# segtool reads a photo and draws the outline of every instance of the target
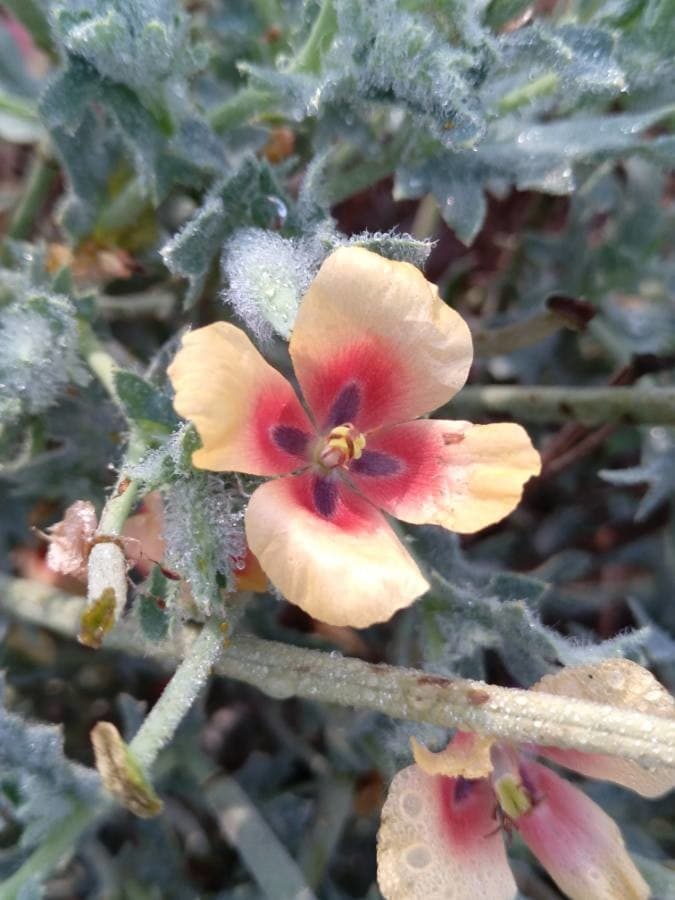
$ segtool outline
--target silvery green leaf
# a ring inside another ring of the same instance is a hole
[[[432,19],[422,15],[412,15],[381,1],[365,5],[349,0],[343,0],[337,6],[339,35],[326,59],[326,67],[333,70],[322,91],[322,96],[329,100],[349,98],[400,104],[443,144],[449,146],[473,146],[482,138],[485,128],[485,117],[476,93],[476,87],[482,77],[480,56],[474,50],[452,45],[439,33]]]
[[[148,444],[152,445],[160,436],[170,433],[177,426],[177,419],[169,396],[142,377],[126,370],[118,370],[115,374],[115,388],[127,419],[132,423]]]
[[[219,196],[210,196],[197,212],[183,227],[162,249],[161,254],[168,269],[174,274],[188,279],[188,286],[184,300],[184,308],[189,308],[199,297],[213,260],[219,252],[226,234],[225,214],[222,201]]]
[[[499,60],[483,94],[485,100],[508,110],[508,102],[504,92],[507,85],[511,93],[526,88],[539,78],[552,76],[549,89],[544,94],[544,102],[549,105],[556,103],[568,107],[586,92],[591,94],[618,95],[627,88],[626,76],[615,57],[615,39],[611,32],[599,28],[570,25],[553,27],[535,24],[529,28],[517,30],[501,39]]]
[[[149,640],[154,642],[163,640],[168,636],[175,611],[174,607],[180,584],[175,580],[167,577],[159,565],[154,565],[150,574],[143,584],[139,586],[134,603],[139,623],[145,637]]]
[[[164,107],[175,84],[206,62],[202,51],[192,46],[189,39],[189,18],[176,0],[146,0],[142,3],[131,0],[117,0],[103,5],[93,0],[58,0],[50,6],[50,20],[56,38],[69,55],[85,60],[102,76],[115,83],[125,85],[152,109]]]
[[[56,401],[65,386],[73,380],[83,383],[88,379],[79,357],[78,335],[75,308],[68,298],[43,292],[25,280],[11,302],[0,308],[0,381],[7,396],[18,399],[22,413],[31,414],[44,411]]]
[[[165,263],[172,273],[187,278],[189,283],[184,303],[186,309],[197,300],[214,259],[218,256],[227,237],[237,229],[250,225],[268,228],[286,224],[289,216],[288,205],[272,172],[266,162],[247,156],[233,173],[213,188],[203,205],[187,223],[163,248],[161,252]]]
[[[28,722],[0,705],[0,767],[4,781],[15,784],[18,797],[13,813],[24,826],[20,844],[25,847],[35,846],[52,826],[71,811],[75,803],[96,803],[99,790],[99,779],[97,773],[67,759],[63,752],[63,735],[58,727]]]
[[[546,123],[524,124],[514,116],[502,118],[492,125],[486,138],[472,151],[453,151],[440,148],[418,161],[404,161],[397,174],[395,197],[402,198],[433,193],[438,202],[443,218],[465,243],[470,243],[481,227],[485,211],[484,190],[492,181],[553,194],[568,194],[575,189],[575,165],[637,153],[652,154],[659,146],[659,138],[651,140],[643,135],[647,129],[673,113],[675,105],[636,114],[627,113],[601,116],[580,116]]]
[[[118,163],[122,152],[121,143],[116,135],[111,133],[109,126],[88,110],[73,133],[64,127],[52,128],[51,135],[56,151],[65,171],[69,188],[59,207],[59,216],[66,231],[75,238],[81,238],[89,234],[94,226],[107,190],[109,180],[113,167]],[[82,146],[88,147],[87,153],[82,153]]]
[[[422,270],[434,246],[433,241],[416,239],[411,235],[393,231],[391,232],[365,232],[351,236],[347,242],[349,244],[363,247],[389,259],[411,263]]]
[[[222,586],[232,587],[234,560],[243,557],[245,547],[243,535],[240,497],[216,476],[194,470],[189,476],[175,481],[164,491],[164,535],[166,543],[166,564],[187,582],[198,614],[208,615],[215,610]]]
[[[675,429],[657,426],[644,430],[641,465],[617,470],[604,469],[599,472],[600,477],[611,484],[629,486],[644,484],[648,486],[635,514],[636,521],[643,521],[662,503],[668,500],[675,492]]]
[[[542,623],[537,610],[551,587],[538,579],[514,573],[500,572],[467,558],[460,549],[456,536],[443,533],[441,529],[424,528],[417,531],[430,568],[432,590],[421,606],[420,614],[424,636],[424,663],[430,670],[452,674],[473,664],[475,655],[489,648],[497,652],[511,675],[523,686],[528,686],[559,665],[580,665],[611,657],[639,654],[649,632],[648,628],[622,635],[594,645],[582,637],[572,641]]]

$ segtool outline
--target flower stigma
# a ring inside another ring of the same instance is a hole
[[[354,459],[359,459],[366,444],[366,438],[350,423],[346,423],[332,429],[319,445],[315,460],[326,470],[345,466]]]
[[[494,781],[493,786],[499,806],[506,817],[511,820],[516,820],[521,816],[529,812],[533,805],[530,795],[520,779],[512,773],[507,773]]]

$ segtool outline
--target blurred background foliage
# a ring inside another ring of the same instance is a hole
[[[0,221],[4,235],[0,273],[0,555],[4,594],[15,577],[53,582],[35,528],[45,529],[76,499],[90,499],[100,509],[123,461],[144,492],[163,491],[168,561],[201,597],[233,584],[232,557],[242,551],[241,511],[253,484],[192,471],[188,461],[194,437],[173,415],[164,371],[183,328],[225,318],[247,327],[273,363],[288,371],[286,345],[300,298],[324,257],[348,241],[418,265],[473,328],[477,352],[467,396],[481,385],[670,386],[675,362],[675,181],[675,2],[669,0],[321,0],[16,0],[0,4]],[[412,547],[431,572],[432,591],[390,623],[361,632],[325,627],[272,596],[256,598],[244,614],[244,626],[262,635],[329,651],[525,687],[554,668],[620,654],[647,665],[674,690],[675,430],[664,422],[581,425],[558,413],[529,428],[544,457],[544,471],[509,520],[462,541],[435,528],[411,529]],[[46,885],[24,884],[20,898],[191,898],[376,897],[374,839],[387,778],[407,760],[410,733],[439,746],[448,735],[367,713],[271,699],[254,689],[216,678],[158,764],[157,788],[165,800],[165,814],[146,823],[121,810],[111,814]],[[0,878],[14,871],[54,822],[96,790],[88,732],[97,720],[110,718],[129,736],[165,685],[168,673],[145,658],[84,648],[7,613],[0,620],[6,709],[0,713]],[[650,803],[604,784],[589,789],[618,820],[657,898],[675,897],[675,832],[666,801]],[[133,570],[137,585],[128,614],[150,644],[211,609],[182,604],[170,579]],[[551,900],[557,891],[517,843],[512,846],[522,897]],[[93,337],[118,363],[115,406],[87,365]],[[246,809],[253,830],[228,826],[228,811]],[[216,778],[208,792],[199,786],[208,772]]]

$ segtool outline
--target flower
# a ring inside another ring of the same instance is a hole
[[[188,333],[168,371],[175,389],[175,409],[196,426],[204,446],[192,455],[195,467],[276,477],[255,489],[245,515],[247,542],[273,584],[289,599],[315,618],[334,625],[366,626],[386,620],[426,591],[429,585],[380,510],[409,523],[440,525],[457,532],[474,532],[503,518],[519,503],[524,483],[540,470],[540,458],[522,427],[510,423],[475,425],[463,421],[413,420],[447,402],[464,385],[472,360],[472,340],[466,323],[439,298],[437,290],[410,264],[391,261],[354,246],[340,248],[325,260],[300,305],[289,349],[309,415],[286,379],[263,359],[244,332],[222,321]]]
[[[384,807],[378,841],[378,881],[385,900],[476,900],[511,900],[517,892],[500,831],[514,829],[537,857],[563,892],[573,900],[636,900],[649,897],[649,890],[626,850],[618,827],[605,812],[579,789],[533,758],[537,753],[567,768],[630,788],[647,797],[656,797],[675,786],[673,769],[649,770],[619,757],[549,747],[519,746],[459,731],[446,749],[436,754],[413,741],[414,764],[395,775]],[[545,677],[531,689],[607,704],[671,718],[675,716],[675,701],[647,670],[632,662],[619,659],[560,671]]]

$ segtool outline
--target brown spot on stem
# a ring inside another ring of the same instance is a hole
[[[418,684],[423,685],[427,684],[442,687],[447,687],[452,684],[452,680],[442,676],[432,675],[420,675],[417,680]]]
[[[472,689],[467,690],[467,698],[472,706],[478,706],[482,705],[490,700],[490,694],[486,691],[479,689]]]
[[[118,485],[117,490],[117,496],[123,495],[126,491],[131,483],[131,478],[130,480],[128,477],[121,480]]]

